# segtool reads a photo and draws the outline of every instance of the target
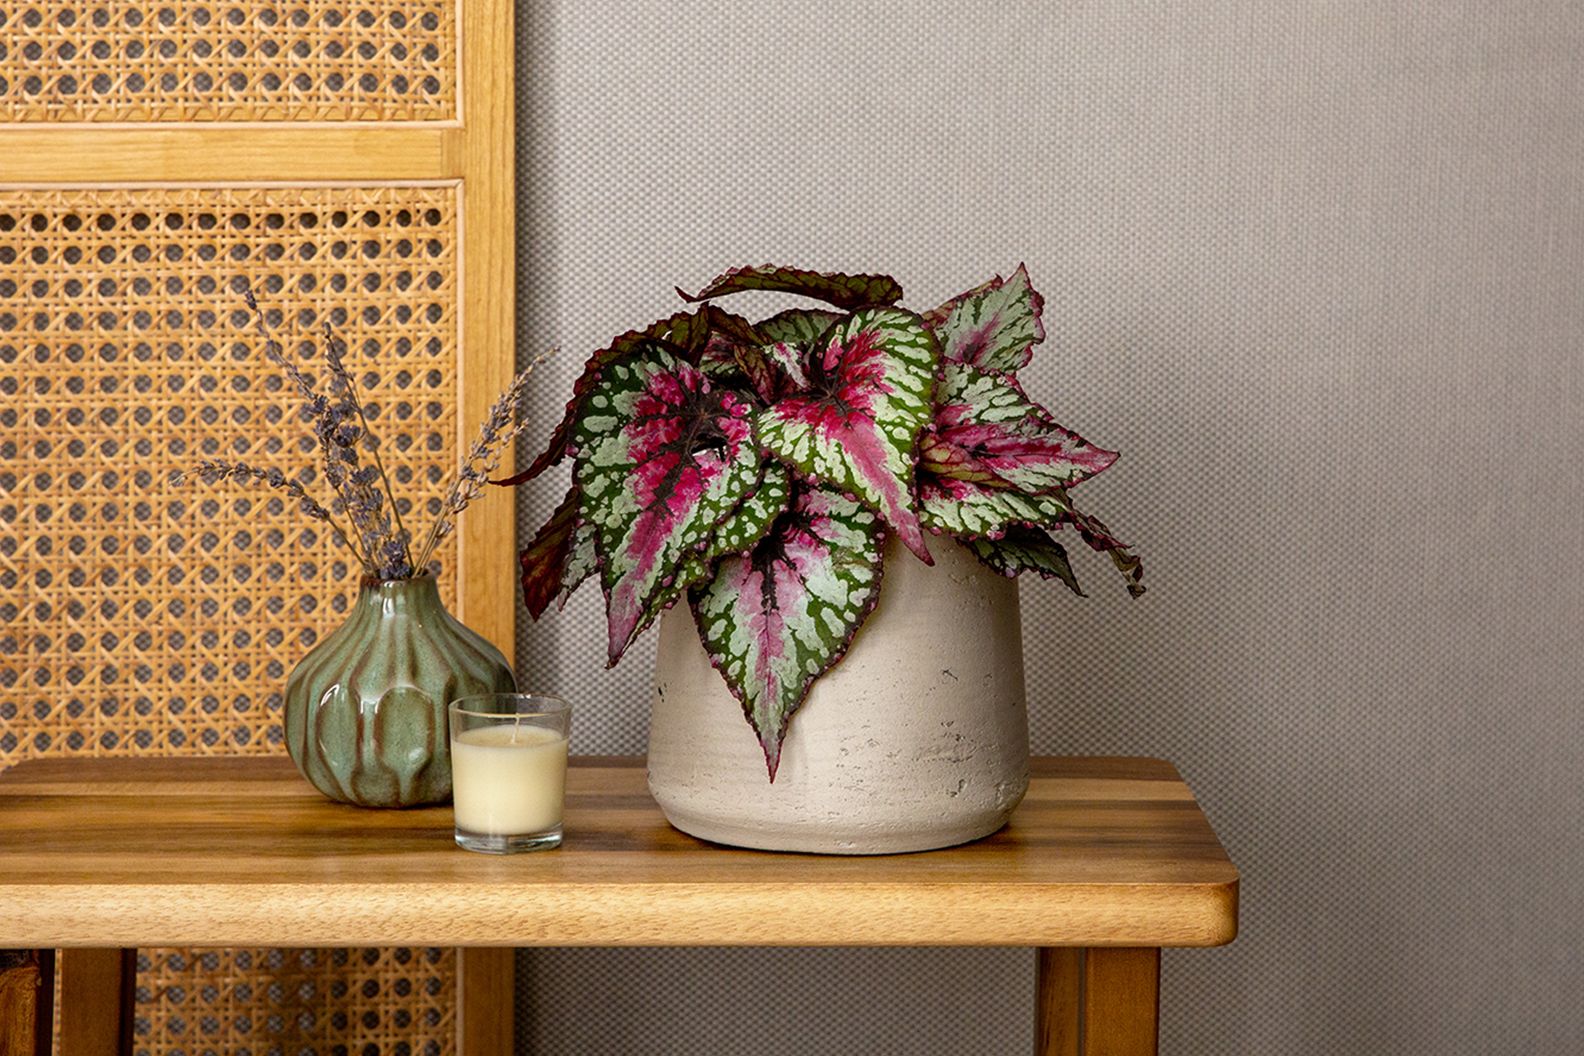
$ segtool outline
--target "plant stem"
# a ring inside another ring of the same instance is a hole
[[[374,457],[399,535],[403,538],[404,557],[410,568],[415,571],[411,546],[411,538],[404,526],[399,509],[399,505],[381,455],[379,442],[369,425],[357,384],[349,369],[345,374],[353,404],[357,410],[364,435],[368,441],[368,446]],[[325,329],[326,341],[338,341],[327,323]],[[342,343],[343,353],[346,346]]]
[[[254,328],[265,343],[266,356],[278,365],[298,388],[302,396],[309,401],[309,411],[313,414],[316,402],[324,399],[314,389],[308,378],[287,359],[284,349],[270,331],[250,284],[244,288],[244,298],[253,316]],[[370,572],[376,571],[372,559],[361,551],[350,535],[343,531],[326,509],[326,520],[362,566]],[[333,483],[334,474],[331,470],[331,450],[328,436],[323,436],[321,442],[327,481],[332,481],[331,488],[346,508],[347,498],[345,490]]]

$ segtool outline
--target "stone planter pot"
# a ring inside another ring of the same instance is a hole
[[[997,575],[952,541],[931,539],[935,567],[926,566],[893,541],[888,548],[879,602],[842,661],[817,681],[805,705],[792,717],[775,783],[769,782],[760,747],[738,703],[707,658],[686,605],[675,606],[661,618],[648,754],[648,786],[668,819],[677,829],[714,842],[762,849],[842,854],[872,854],[924,850],[972,841],[1000,829],[1025,794],[1028,782],[1027,721],[1017,582]]]
[[[452,791],[446,705],[463,696],[515,691],[515,681],[507,661],[494,646],[451,616],[441,601],[432,575],[404,580],[364,580],[347,620],[306,654],[287,678],[283,716],[288,752],[305,778],[328,798],[367,807],[403,807],[449,802]]]

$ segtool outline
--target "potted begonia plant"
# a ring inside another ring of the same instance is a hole
[[[1022,266],[922,314],[898,307],[903,290],[892,278],[765,266],[730,270],[685,300],[697,306],[622,335],[590,358],[546,450],[509,483],[528,481],[565,457],[573,460],[572,484],[560,505],[520,555],[524,600],[533,618],[593,577],[605,595],[611,665],[649,624],[662,621],[647,760],[651,791],[676,827],[719,842],[778,849],[863,853],[919,849],[975,839],[1001,826],[1026,790],[1028,750],[1016,577],[1027,570],[1080,590],[1059,535],[1068,530],[1115,562],[1132,594],[1142,593],[1140,562],[1101,522],[1075,509],[1069,489],[1110,466],[1117,456],[1069,431],[1024,392],[1016,376],[1043,337],[1042,303]],[[819,302],[753,321],[718,307],[716,299],[746,290],[797,294]]]

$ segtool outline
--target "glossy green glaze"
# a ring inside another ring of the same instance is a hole
[[[445,609],[431,575],[407,580],[365,580],[347,621],[310,650],[288,677],[283,711],[288,752],[306,779],[329,798],[366,807],[403,807],[448,802],[452,791],[446,707],[451,700],[474,694],[515,691],[515,681],[507,661],[493,645],[452,617]]]

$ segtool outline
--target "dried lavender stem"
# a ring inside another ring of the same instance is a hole
[[[399,510],[399,505],[382,457],[379,443],[367,420],[357,385],[350,372],[345,370],[343,364],[342,375],[358,414],[369,449],[373,454],[397,529],[398,535],[403,541],[403,556],[408,565],[416,569],[412,559],[410,536],[404,526]],[[324,328],[326,341],[333,345],[340,344],[342,351],[345,347],[344,343],[340,343],[327,323]]]
[[[244,298],[253,315],[254,328],[264,342],[265,356],[284,371],[307,402],[309,413],[321,421],[327,409],[327,399],[315,389],[310,379],[285,354],[283,347],[270,331],[251,286],[245,286]],[[327,430],[319,429],[321,454],[326,470],[326,478],[344,509],[349,507],[347,490],[336,480],[339,474],[332,469],[331,438]],[[375,567],[372,554],[367,554],[331,521],[332,525],[363,566],[372,573]]]
[[[480,434],[447,488],[441,510],[420,549],[415,568],[426,567],[436,547],[455,527],[453,517],[461,512],[480,492],[488,476],[496,467],[502,454],[528,425],[527,420],[517,420],[530,375],[557,351],[553,349],[534,357],[493,405],[480,429]]]
[[[362,557],[346,532],[342,529],[328,509],[310,496],[299,482],[288,479],[278,470],[267,470],[244,463],[219,460],[201,460],[196,467],[196,473],[208,483],[215,483],[227,478],[248,480],[283,490],[300,502],[306,513],[327,523],[344,545],[362,561]],[[186,471],[177,470],[173,474],[173,481],[179,484],[184,482],[187,475]]]

